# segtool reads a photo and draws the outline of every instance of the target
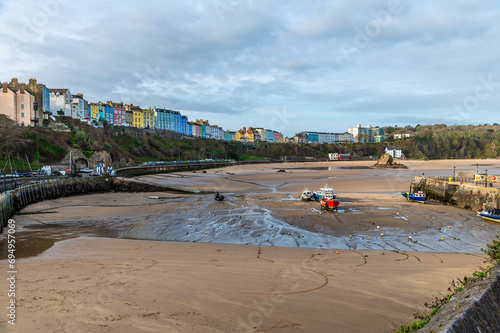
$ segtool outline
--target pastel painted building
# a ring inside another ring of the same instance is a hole
[[[194,137],[201,137],[202,135],[202,125],[196,124],[198,123],[191,122],[189,123],[190,131],[190,135]]]
[[[35,101],[34,108],[37,119],[48,119],[51,113],[50,108],[50,91],[45,85],[37,83],[37,79],[31,78],[26,86],[26,90],[30,93],[35,97]]]
[[[318,143],[319,141],[319,134],[316,132],[307,132],[308,138],[308,142],[311,143]]]
[[[262,128],[255,128],[255,131],[260,135],[261,139],[261,141],[267,141],[267,130]]]
[[[101,102],[97,103],[97,104],[99,116],[98,119],[103,121],[106,120],[105,117],[105,105]]]
[[[6,82],[2,84],[2,89],[0,92],[0,113],[5,115],[10,119],[14,121],[17,126],[35,126],[36,122],[35,123],[36,114],[34,108],[35,99],[33,95],[28,92],[25,88],[25,84],[21,84],[19,90],[9,88]]]
[[[114,125],[114,109],[111,105],[102,103],[102,104],[104,108],[104,120],[111,125]],[[100,101],[99,103],[101,103]]]
[[[132,104],[125,104],[126,120],[126,126],[131,127],[139,127],[135,125],[139,117],[142,119],[142,109],[138,106],[136,106]]]
[[[155,113],[155,123],[156,129],[166,130],[171,131],[178,133],[189,134],[188,125],[188,121],[187,117],[181,115],[179,111],[175,111],[166,109],[153,107],[149,109]],[[185,117],[184,119],[181,117]]]
[[[282,134],[278,132],[274,132],[273,135],[274,133],[274,142],[284,142],[283,137],[283,135]]]
[[[85,101],[82,94],[76,94],[78,95],[73,95],[72,102],[72,115],[71,113],[72,118],[79,119],[83,121],[86,117],[86,113],[88,113],[85,109]]]
[[[73,96],[69,89],[50,89],[50,110],[53,115],[59,115],[58,111],[62,110],[65,116],[71,117],[73,110]]]
[[[143,127],[146,128],[155,129],[156,124],[155,122],[156,118],[155,117],[155,113],[154,109],[146,109],[144,110],[143,111]]]
[[[349,133],[345,132],[347,133],[344,133],[338,134],[338,142],[343,143],[352,143],[354,142],[354,138],[353,134]]]
[[[401,158],[403,155],[402,149],[398,147],[387,146],[386,148],[385,146],[385,153],[390,155],[394,158]]]
[[[274,136],[274,134],[275,132],[271,130],[267,130],[267,136],[266,141],[269,142],[276,142]]]
[[[89,112],[90,120],[93,122],[97,122],[100,120],[99,109],[98,105],[97,105],[94,103],[90,103],[89,106]]]
[[[123,104],[123,102],[117,103],[109,101],[106,103],[109,105],[113,108],[113,115],[114,125],[121,126],[127,125],[126,124],[126,113],[125,108]]]
[[[261,139],[260,135],[254,128],[250,127],[249,128],[243,127],[243,128],[237,131],[236,134],[236,141],[247,142],[252,142],[261,141]]]

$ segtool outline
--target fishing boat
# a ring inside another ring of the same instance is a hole
[[[301,195],[301,199],[304,201],[307,201],[312,200],[313,195],[312,195],[311,191],[307,188],[305,188],[302,193]]]
[[[415,201],[417,202],[424,203],[426,199],[426,195],[424,192],[420,191],[412,193],[408,192],[406,192],[402,193],[403,196],[409,200]]]
[[[331,196],[334,200],[336,197],[336,196],[333,190],[333,187],[328,185],[326,185],[318,191],[313,192],[313,194],[317,201],[319,201],[326,197],[330,198]]]
[[[488,210],[487,210],[483,208],[483,210],[476,213],[484,219],[497,222],[500,222],[500,209],[494,208],[496,209]]]
[[[325,192],[325,197],[321,199],[320,204],[321,202],[321,209],[324,209],[328,211],[333,212],[333,210],[337,210],[337,208],[340,204],[340,201],[335,199],[332,193],[327,192],[326,194]]]
[[[226,197],[218,192],[216,192],[214,196],[214,199],[217,201],[223,201],[225,198]]]

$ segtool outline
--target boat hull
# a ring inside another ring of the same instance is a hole
[[[337,208],[340,204],[341,203],[337,200],[322,200],[321,203],[321,208],[326,210],[332,212],[337,209]]]
[[[425,203],[426,198],[424,197],[419,196],[415,196],[415,195],[411,193],[406,192],[401,194],[409,200],[421,203]]]
[[[495,215],[489,214],[485,212],[480,212],[482,213],[478,213],[483,219],[495,222],[500,223],[500,215]]]

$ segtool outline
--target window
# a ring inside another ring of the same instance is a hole
[[[24,104],[21,104],[21,108],[23,111],[24,108]]]
[[[24,102],[24,96],[20,96],[21,103],[22,102]]]
[[[21,118],[24,118],[24,113],[21,113]]]

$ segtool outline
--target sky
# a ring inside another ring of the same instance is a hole
[[[136,1],[0,0],[0,82],[16,77],[23,83],[33,77],[50,88],[69,88],[73,94],[82,93],[89,102],[108,101],[131,103],[145,108],[154,106],[181,111],[192,120],[202,118],[231,131],[244,127],[262,127],[280,131],[289,137],[300,131],[343,132],[357,124],[377,126],[399,126],[423,124],[470,124],[499,123],[500,87],[500,4],[496,1],[373,0],[369,1],[232,0],[193,1],[147,0]]]

